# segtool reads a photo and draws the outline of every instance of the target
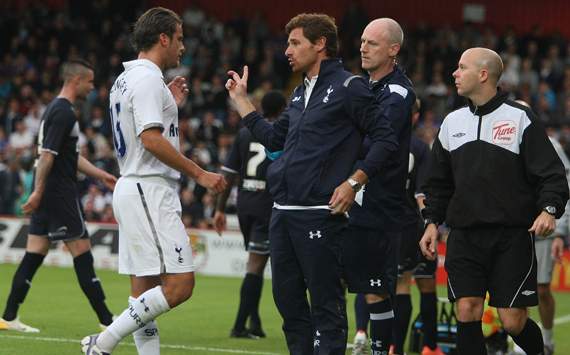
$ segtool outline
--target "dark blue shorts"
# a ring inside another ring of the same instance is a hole
[[[360,226],[350,225],[347,235],[344,239],[343,248],[342,260],[344,268],[344,277],[350,293],[365,293],[380,294],[387,293],[394,296],[396,288],[400,232],[387,233],[379,230]]]
[[[430,260],[426,259],[421,252],[419,247],[419,243],[424,231],[423,224],[419,219],[417,223],[404,225],[400,243],[400,249],[398,265],[398,276],[402,276],[404,272],[413,271],[414,278],[434,278],[437,264],[437,260]]]
[[[263,255],[269,255],[270,252],[269,247],[269,218],[265,218],[257,216],[245,214],[238,214],[238,218],[241,232],[242,232],[244,240],[244,245],[247,252]]]
[[[57,198],[49,196],[44,197],[38,209],[32,214],[30,222],[29,234],[48,237],[51,241],[62,240],[71,240],[89,237],[85,224],[82,209],[79,200],[77,196],[70,195],[68,196],[58,196]]]

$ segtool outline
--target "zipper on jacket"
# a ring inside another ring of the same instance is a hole
[[[480,140],[481,127],[482,123],[482,115],[477,115],[478,106],[475,106],[475,109],[473,113],[475,115],[479,117],[478,121],[477,138],[477,140]]]
[[[480,136],[482,123],[482,115],[479,115],[478,131],[477,134],[477,140],[480,140]]]

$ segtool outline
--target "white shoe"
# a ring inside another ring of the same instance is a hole
[[[30,333],[39,333],[40,331],[39,329],[29,326],[23,323],[17,318],[11,321],[7,321],[1,318],[0,319],[0,329],[12,330],[21,332]]]
[[[353,341],[353,346],[352,355],[363,355],[368,354],[369,345],[368,343],[368,339],[366,333],[363,331],[358,331],[355,336],[355,337]]]
[[[97,335],[92,335],[84,337],[81,341],[82,350],[83,354],[88,355],[110,355],[110,353],[103,352],[98,346],[97,347],[96,341],[99,335],[100,334],[95,334]]]

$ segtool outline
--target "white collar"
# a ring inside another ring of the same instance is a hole
[[[306,88],[314,86],[318,78],[318,75],[316,75],[309,79],[310,78],[306,77],[304,79],[304,84]]]
[[[163,78],[163,74],[161,69],[153,62],[151,60],[145,59],[135,59],[137,60],[126,61],[128,62],[123,62],[123,67],[124,65],[125,70],[128,70],[135,67],[136,66],[143,66],[148,68],[159,73],[162,78]]]

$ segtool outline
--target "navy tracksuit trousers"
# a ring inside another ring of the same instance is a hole
[[[341,255],[342,239],[348,227],[348,219],[343,215],[331,215],[329,210],[291,210],[273,209],[269,231],[270,241],[273,293],[276,305],[284,321],[283,328],[290,354],[298,355],[345,354],[347,337],[346,303],[344,289],[341,283],[342,268],[340,259]],[[307,298],[307,289],[309,291],[310,303]]]

